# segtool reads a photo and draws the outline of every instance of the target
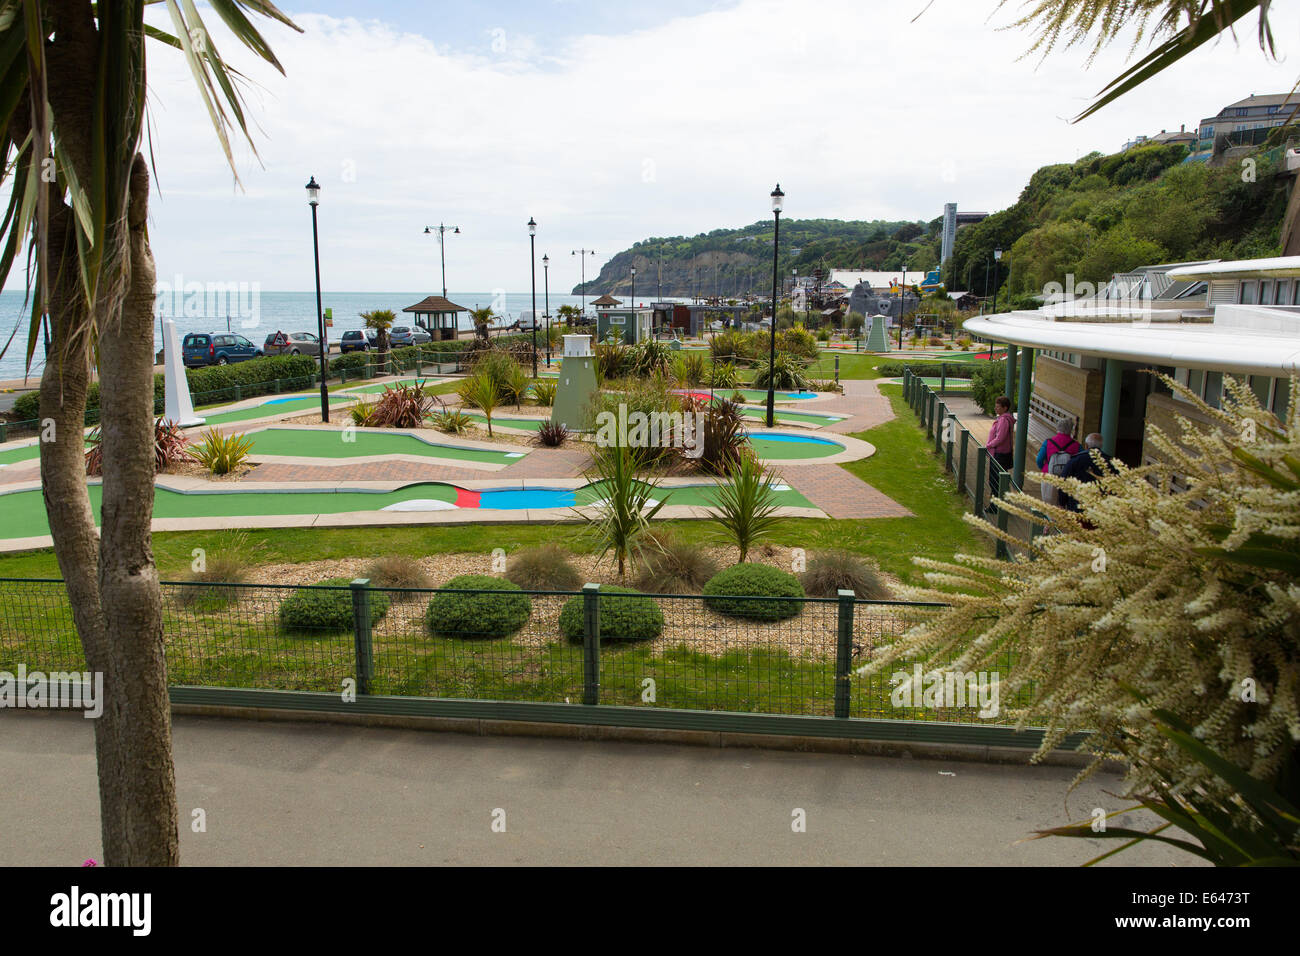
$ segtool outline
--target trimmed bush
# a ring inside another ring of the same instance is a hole
[[[601,585],[598,607],[600,639],[602,643],[612,641],[632,641],[651,640],[662,632],[664,621],[662,610],[654,600],[631,589],[612,585]],[[567,601],[561,611],[559,622],[560,631],[570,642],[582,642],[584,638],[584,597],[578,596]]]
[[[805,593],[802,585],[794,575],[766,565],[750,563],[740,563],[722,571],[707,582],[703,589],[705,606],[727,616],[773,621],[793,617],[801,612]],[[743,598],[750,597],[789,598],[785,600],[748,601]]]
[[[280,606],[279,619],[282,626],[289,630],[306,631],[328,631],[351,630],[354,623],[351,589],[331,587],[327,589],[298,588]],[[386,615],[390,603],[388,596],[383,591],[371,591],[369,595],[370,621],[372,625]],[[321,585],[348,585],[349,579],[339,578],[320,582]]]
[[[554,543],[521,550],[509,558],[506,575],[509,580],[522,588],[541,591],[572,591],[580,589],[583,583],[582,577],[572,563],[572,554]]]
[[[531,599],[513,582],[486,575],[466,574],[449,580],[430,602],[425,616],[426,626],[433,636],[469,639],[506,637],[521,629],[531,616]],[[469,589],[493,593],[464,593]]]

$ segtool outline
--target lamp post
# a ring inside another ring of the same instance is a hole
[[[426,226],[424,233],[427,234],[437,233],[440,248],[442,283],[442,294],[445,299],[447,295],[447,288],[445,276],[445,232],[450,231],[454,234],[460,234],[460,229],[456,226],[450,227],[440,224],[436,227]]]
[[[551,320],[549,312],[549,256],[544,254],[542,261],[544,268],[544,310],[546,321],[547,367],[549,369],[551,362]]]
[[[595,255],[594,250],[580,249],[571,251],[571,255],[577,255],[581,256],[581,267],[582,283],[580,287],[582,318],[585,321],[586,316],[585,311],[585,263],[587,255]]]
[[[535,236],[537,224],[531,216],[528,225],[530,239],[530,267],[532,302],[532,375],[535,380],[538,374],[537,363],[536,334],[537,324],[536,318],[535,273]]]
[[[313,242],[318,320],[320,368],[321,415],[323,423],[329,424],[328,390],[326,381],[328,344],[322,306],[317,221],[317,209],[319,202],[320,187],[316,182],[313,175],[306,186],[312,215]]]
[[[906,282],[906,278],[908,263],[903,263],[902,280],[900,286],[900,299],[899,318],[898,322],[899,328],[899,349],[902,350],[902,337],[905,309]]]
[[[769,367],[766,415],[766,426],[770,428],[774,427],[774,394],[776,317],[779,277],[778,255],[779,251],[779,222],[783,204],[784,194],[778,183],[770,195],[775,224],[774,236],[772,314],[770,330]]]
[[[635,324],[635,312],[636,308],[635,295],[635,280],[637,273],[635,266],[630,268],[631,286],[631,302],[633,322]]]
[[[998,269],[1002,256],[1002,248],[995,248],[993,255],[995,261],[993,283],[994,281],[993,303],[992,312],[996,314],[997,294],[999,282]]]

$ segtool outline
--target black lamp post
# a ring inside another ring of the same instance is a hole
[[[998,267],[1002,257],[1002,248],[996,248],[993,254],[995,263],[994,268],[994,275],[993,279],[994,283],[993,300],[992,312],[996,314],[997,298],[997,294],[999,282],[999,271]]]
[[[899,328],[899,348],[901,351],[902,345],[902,332],[904,319],[906,299],[906,276],[908,263],[903,263],[902,280],[900,286],[900,299],[899,318],[898,322]]]
[[[317,208],[319,201],[320,186],[316,182],[313,175],[306,187],[312,214],[313,241],[318,319],[320,369],[321,414],[323,423],[329,424],[328,388],[326,383],[328,342],[322,308],[317,221]]]
[[[636,308],[635,293],[635,280],[637,272],[636,268],[634,266],[630,268],[631,286],[631,302],[633,323],[635,324],[635,312]]]
[[[783,205],[784,194],[778,183],[770,195],[775,224],[774,238],[772,313],[770,332],[769,367],[766,418],[766,424],[768,428],[774,427],[774,398],[776,318],[779,276],[778,256],[779,248],[779,220]]]
[[[582,283],[580,287],[582,313],[581,317],[584,322],[586,318],[585,309],[585,262],[587,256],[596,254],[594,250],[580,249],[571,251],[571,255],[577,255],[581,256],[581,267]]]
[[[460,229],[456,226],[448,227],[442,224],[436,227],[431,227],[427,226],[424,231],[425,234],[437,233],[440,247],[442,283],[442,294],[445,299],[447,295],[447,288],[445,276],[445,232],[450,231],[454,234],[460,234]]]
[[[549,370],[551,362],[551,320],[549,312],[549,256],[544,254],[542,262],[544,267],[544,310],[546,321],[547,366]]]
[[[528,225],[530,240],[530,266],[532,301],[532,354],[533,378],[536,379],[538,374],[537,363],[536,334],[537,324],[536,317],[535,274],[535,236],[537,224],[531,216]]]

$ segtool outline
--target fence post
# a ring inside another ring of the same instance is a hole
[[[970,434],[967,428],[963,427],[961,434],[961,441],[959,454],[958,483],[960,492],[964,494],[965,490],[965,477],[967,469],[968,459],[968,447]]]
[[[940,385],[940,394],[946,394],[946,364],[942,363],[940,365],[940,376],[941,380]]]
[[[599,623],[599,585],[594,583],[586,583],[583,588],[584,626],[583,659],[584,682],[583,689],[583,705],[594,705],[599,703],[600,670],[599,661],[600,648]]]
[[[1011,477],[1004,469],[998,476],[998,498],[1004,502],[1010,487]],[[1009,516],[1004,507],[998,507],[997,527],[1004,533],[1008,530]],[[1009,558],[1009,551],[1005,541],[999,539],[997,546],[997,556],[1001,559],[1005,560]]]
[[[354,637],[357,690],[358,694],[369,694],[373,668],[369,588],[370,578],[357,578],[350,582],[354,621]]]
[[[985,447],[977,445],[976,480],[974,492],[974,514],[978,517],[982,517],[984,513],[984,507],[987,478],[987,467],[988,457]]]
[[[834,717],[847,719],[850,715],[850,680],[849,676],[852,656],[852,640],[855,603],[855,592],[841,588],[838,592],[837,615],[838,625],[834,693]]]
[[[5,422],[0,421],[0,443],[7,441],[7,430]]]
[[[905,366],[903,380],[904,394],[905,400],[911,403],[913,382],[910,368]]]
[[[947,424],[947,413],[946,402],[937,401],[937,412],[935,422],[935,430],[934,434],[935,444],[935,453],[942,455],[943,435],[943,431]]]
[[[242,398],[242,391],[241,386],[237,383],[234,388],[235,401],[240,401]]]
[[[834,369],[835,381],[838,385],[839,380],[840,366],[840,360],[838,354],[834,356]]]
[[[281,388],[280,379],[277,378],[273,380],[273,394],[281,394]]]
[[[954,448],[956,444],[955,431],[949,437],[945,444],[945,467],[948,472],[954,472]],[[945,428],[951,427],[952,429],[956,428],[957,420],[955,416],[945,419]],[[951,426],[947,425],[951,421]]]

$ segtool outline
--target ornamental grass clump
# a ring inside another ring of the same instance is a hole
[[[1156,712],[1166,713],[1227,762],[1270,786],[1294,777],[1300,732],[1300,421],[1293,413],[1300,391],[1292,380],[1289,419],[1284,425],[1262,408],[1249,387],[1226,376],[1223,409],[1214,409],[1170,378],[1160,378],[1213,426],[1209,427],[1178,415],[1170,433],[1147,424],[1147,447],[1157,460],[1140,468],[1096,466],[1096,481],[1044,477],[1079,502],[1078,514],[1016,492],[998,506],[1015,518],[1050,522],[1052,533],[1037,537],[1013,562],[959,553],[950,562],[914,558],[927,572],[930,589],[904,587],[902,597],[948,604],[881,650],[862,673],[890,673],[904,661],[922,661],[964,672],[1001,671],[1001,700],[1018,702],[1005,710],[1023,725],[1045,726],[1040,758],[1075,732],[1092,732],[1084,747],[1094,758],[1085,775],[1111,754],[1128,760],[1125,787],[1131,795],[1157,790],[1171,780],[1208,796],[1229,815],[1247,814],[1230,785],[1162,734]],[[1001,532],[969,514],[965,518],[995,538]]]

